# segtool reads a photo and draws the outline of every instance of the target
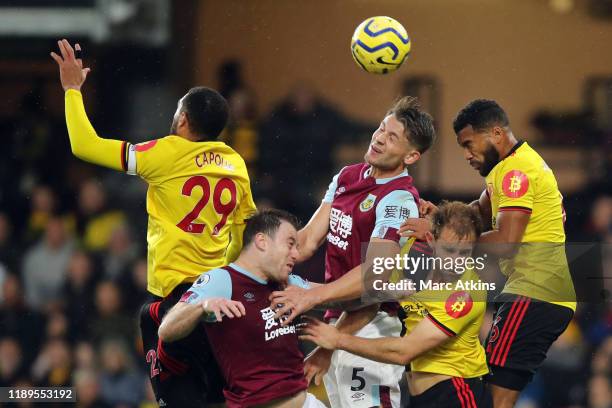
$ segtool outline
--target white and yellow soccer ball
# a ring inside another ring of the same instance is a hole
[[[376,16],[364,20],[356,29],[352,37],[351,44],[351,49],[353,58],[358,65],[367,72],[378,74],[386,74],[394,71],[398,69],[409,55],[411,47],[411,41],[404,27],[396,20],[390,17],[384,16]]]

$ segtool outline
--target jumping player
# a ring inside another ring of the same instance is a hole
[[[283,211],[269,210],[252,216],[244,232],[244,248],[235,262],[202,275],[165,316],[159,329],[159,335],[162,340],[169,342],[185,337],[204,321],[204,325],[227,384],[224,392],[229,408],[257,406],[292,408],[325,406],[306,391],[307,385],[303,370],[303,356],[298,346],[298,338],[294,324],[282,327],[270,307],[268,298],[272,291],[288,283],[306,288],[308,283],[290,273],[298,257],[297,218]]]
[[[453,124],[459,145],[463,148],[465,160],[485,178],[486,187],[479,200],[473,202],[491,229],[483,234],[478,243],[486,244],[485,251],[501,256],[500,269],[508,279],[497,301],[497,307],[486,348],[491,373],[486,380],[490,384],[496,408],[512,407],[520,394],[544,360],[549,347],[566,328],[571,320],[576,306],[574,289],[565,253],[564,210],[554,174],[539,154],[525,142],[517,140],[513,134],[506,113],[494,100],[474,100],[459,112]]]
[[[236,257],[242,245],[242,237],[245,221],[255,210],[244,160],[232,149],[216,139],[227,123],[228,107],[224,98],[214,90],[205,87],[192,88],[178,103],[178,108],[174,116],[169,136],[136,145],[123,141],[100,138],[88,119],[80,90],[90,70],[83,67],[78,44],[73,48],[67,40],[60,40],[58,44],[61,55],[50,53],[59,66],[61,83],[65,91],[66,120],[72,151],[78,157],[89,162],[142,177],[149,185],[147,194],[148,230],[148,291],[157,299],[144,305],[141,312],[141,327],[147,362],[150,366],[151,379],[159,405],[169,407],[201,407],[208,401],[222,401],[222,384],[216,382],[220,375],[202,332],[195,332],[180,344],[166,345],[158,341],[157,328],[164,314],[203,271],[213,269],[228,263]]]
[[[422,407],[469,408],[492,407],[491,397],[482,380],[482,376],[488,373],[485,351],[479,340],[479,335],[486,307],[486,290],[463,289],[470,282],[478,283],[479,277],[474,269],[445,269],[434,266],[431,270],[417,271],[426,275],[426,281],[436,284],[452,285],[450,289],[437,290],[433,289],[420,291],[401,302],[402,309],[400,315],[404,325],[403,338],[389,337],[372,339],[342,334],[334,327],[310,318],[307,326],[301,329],[301,339],[312,341],[324,348],[341,350],[383,363],[411,365],[407,376],[410,393],[410,407]],[[433,217],[433,225],[430,258],[444,260],[445,265],[450,259],[464,261],[454,265],[464,266],[482,229],[479,214],[467,204],[456,202],[448,202],[441,205]],[[423,251],[410,248],[409,256],[423,258]],[[427,269],[428,262],[421,262],[420,268]],[[458,287],[459,280],[463,284]]]
[[[418,194],[406,167],[415,164],[436,138],[431,116],[419,109],[414,98],[404,97],[395,103],[387,113],[374,133],[363,163],[344,167],[332,180],[320,206],[306,227],[299,231],[300,261],[309,258],[326,239],[325,284],[306,290],[293,287],[272,294],[273,306],[281,305],[276,315],[289,314],[287,322],[318,304],[360,298],[363,289],[362,270],[367,271],[372,257],[393,257],[400,252],[400,237],[397,232],[404,219],[418,216]],[[400,404],[399,382],[404,372],[404,366],[378,363],[345,352],[342,362],[336,353],[324,382],[332,407],[357,406],[369,407],[388,400],[394,407]],[[366,337],[399,336],[401,325],[392,309],[384,308],[375,315],[373,320],[359,331],[359,335]],[[326,320],[333,323],[341,315],[341,310],[328,310],[325,315]],[[362,249],[368,246],[366,261],[362,260]]]

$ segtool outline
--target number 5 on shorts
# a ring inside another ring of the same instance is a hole
[[[364,378],[358,375],[358,373],[365,370],[363,367],[354,367],[352,373],[352,377],[351,379],[353,382],[356,381],[360,384],[357,386],[351,386],[351,391],[360,391],[364,389],[366,385],[366,382]]]

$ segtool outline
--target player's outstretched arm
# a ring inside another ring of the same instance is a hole
[[[375,278],[387,281],[389,276],[373,274],[374,258],[395,258],[400,252],[399,244],[391,240],[376,238],[371,238],[366,255],[366,261],[352,269],[336,281],[323,285],[319,285],[307,290],[295,291],[274,291],[270,297],[272,308],[276,310],[276,316],[288,316],[283,320],[282,325],[287,325],[297,317],[318,305],[336,303],[360,298],[364,292],[364,282],[369,283]]]
[[[314,342],[321,347],[332,350],[337,349],[343,350],[368,359],[380,362],[401,365],[407,365],[416,357],[438,346],[450,337],[437,327],[428,319],[423,319],[412,332],[403,337],[386,337],[374,339],[368,339],[340,332],[334,327],[326,324],[314,318],[308,317],[308,323],[300,329],[300,339]]]
[[[63,39],[57,42],[61,56],[52,51],[51,56],[59,66],[61,84],[65,92],[65,114],[72,152],[76,156],[83,160],[116,170],[127,170],[126,162],[126,143],[122,141],[100,138],[91,124],[87,116],[83,102],[83,98],[80,90],[91,69],[84,68],[81,58],[75,54],[82,50],[78,43],[73,47],[67,40]]]
[[[322,202],[306,226],[298,232],[299,255],[298,262],[302,262],[310,258],[314,254],[324,241],[328,232],[331,209],[331,203],[326,202]]]
[[[207,321],[221,321],[224,315],[230,318],[241,317],[245,315],[245,309],[242,303],[223,298],[210,298],[197,303],[178,302],[168,313],[164,318],[158,330],[158,335],[161,340],[165,342],[172,342],[183,338],[189,335],[203,317],[209,317]]]
[[[188,336],[193,330],[204,314],[204,310],[201,304],[190,304],[182,302],[178,302],[164,317],[158,330],[158,336],[162,341],[167,343],[175,341]]]
[[[391,270],[387,270],[381,274],[374,273],[374,264],[376,259],[395,259],[400,253],[400,248],[398,243],[392,240],[377,238],[371,238],[366,253],[365,261],[335,281],[317,288],[319,292],[319,299],[321,299],[321,303],[327,303],[351,300],[360,298],[364,293],[364,289],[367,290],[372,287],[372,283],[375,279],[379,279],[385,282],[389,280]]]
[[[309,383],[314,379],[315,385],[320,385],[323,377],[329,369],[333,350],[326,349],[321,347],[318,347],[305,358],[304,365],[304,371],[307,382]],[[335,326],[340,333],[354,334],[370,322],[374,317],[379,309],[379,305],[375,304],[364,308],[349,312],[344,312],[337,321]]]

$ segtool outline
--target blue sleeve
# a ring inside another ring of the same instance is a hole
[[[193,284],[184,294],[180,301],[190,304],[195,304],[200,302],[203,300],[213,298],[222,298],[231,299],[232,295],[232,287],[231,278],[228,272],[223,269],[214,269],[200,275],[198,279]]]
[[[340,171],[339,173],[335,175],[330,183],[322,201],[322,202],[326,203],[330,203],[333,201],[338,185],[338,178],[340,174]]]
[[[288,284],[300,287],[304,289],[309,289],[310,287],[309,282],[297,275],[291,274],[288,277]]]
[[[390,239],[398,242],[400,238],[397,232],[406,218],[418,218],[419,214],[417,205],[413,196],[410,192],[403,190],[395,190],[383,197],[376,206],[376,217],[375,226],[371,238]]]

